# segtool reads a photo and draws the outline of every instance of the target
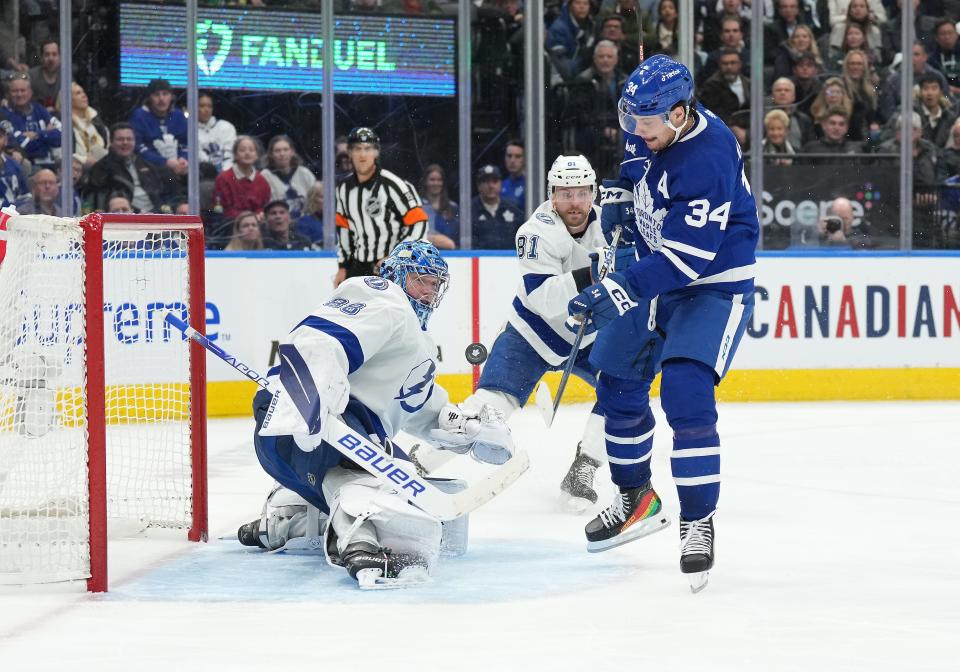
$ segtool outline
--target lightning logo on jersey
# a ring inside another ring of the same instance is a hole
[[[399,392],[395,399],[400,401],[400,405],[407,413],[413,413],[421,409],[431,397],[434,388],[436,368],[436,364],[431,358],[422,362],[412,369],[403,383]]]

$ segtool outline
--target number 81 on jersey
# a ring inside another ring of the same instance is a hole
[[[537,247],[539,239],[539,235],[533,235],[528,237],[525,235],[519,235],[516,240],[516,246],[518,257],[521,259],[537,259]]]

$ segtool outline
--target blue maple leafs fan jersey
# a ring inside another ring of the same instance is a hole
[[[635,228],[639,261],[627,269],[626,275],[635,291],[646,298],[692,285],[737,294],[753,291],[756,247],[759,235],[759,224],[755,200],[746,177],[742,154],[733,133],[710,111],[697,104],[697,122],[690,132],[663,152],[651,153],[641,138],[626,133],[621,176],[634,184]]]

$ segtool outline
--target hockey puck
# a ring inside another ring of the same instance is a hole
[[[488,353],[487,348],[482,344],[478,342],[476,343],[472,343],[465,349],[465,356],[468,362],[475,365],[482,364],[487,359]]]

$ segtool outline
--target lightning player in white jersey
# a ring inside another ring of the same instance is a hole
[[[571,353],[574,336],[564,327],[569,300],[591,283],[591,255],[605,245],[599,221],[600,209],[595,204],[596,175],[588,160],[580,155],[558,156],[547,173],[550,196],[517,231],[515,239],[522,278],[508,314],[507,323],[495,341],[480,377],[477,391],[461,404],[475,413],[486,404],[496,407],[508,417],[527,402],[534,387],[546,371],[563,369]],[[561,483],[561,505],[569,511],[581,511],[597,501],[594,483],[597,468],[606,460],[603,438],[603,417],[595,406],[589,417],[573,461]],[[588,357],[595,335],[591,334],[583,339],[573,372],[592,386],[596,385],[597,369],[589,363]],[[631,249],[621,251],[621,259],[634,256]]]
[[[597,398],[606,413],[607,450],[611,458],[611,475],[619,490],[613,504],[587,525],[588,550],[604,550],[661,529],[669,524],[650,482],[650,461],[654,423],[644,386],[618,377],[616,351],[628,360],[639,345],[634,337],[638,324],[646,323],[663,334],[661,404],[674,434],[671,466],[680,501],[681,568],[695,591],[704,587],[714,560],[714,516],[719,496],[719,441],[714,388],[725,376],[751,314],[753,303],[755,252],[759,231],[757,212],[736,138],[716,116],[693,100],[693,78],[685,66],[659,54],[640,65],[626,82],[618,108],[627,144],[648,150],[624,161],[619,184],[605,184],[602,219],[607,228],[619,223],[636,237],[638,258],[625,272],[615,271],[570,301],[570,315],[589,316],[590,324],[619,346],[608,349],[606,361],[590,358],[602,372]]]
[[[425,330],[428,319],[441,300],[448,282],[447,264],[432,245],[424,241],[404,241],[383,261],[379,275],[345,280],[327,301],[298,324],[279,347],[280,365],[267,372],[274,394],[262,389],[254,398],[255,446],[260,464],[281,486],[269,495],[262,517],[241,527],[237,534],[242,543],[275,550],[297,536],[319,536],[323,517],[328,516],[324,545],[330,564],[344,566],[362,585],[371,578],[384,585],[429,573],[440,550],[441,524],[383,486],[320,438],[327,418],[333,416],[397,454],[389,439],[401,430],[457,449],[470,450],[482,428],[483,444],[473,455],[483,461],[482,448],[509,457],[514,447],[503,417],[493,409],[480,409],[484,416],[465,414],[449,403],[446,391],[435,382],[437,346]]]

